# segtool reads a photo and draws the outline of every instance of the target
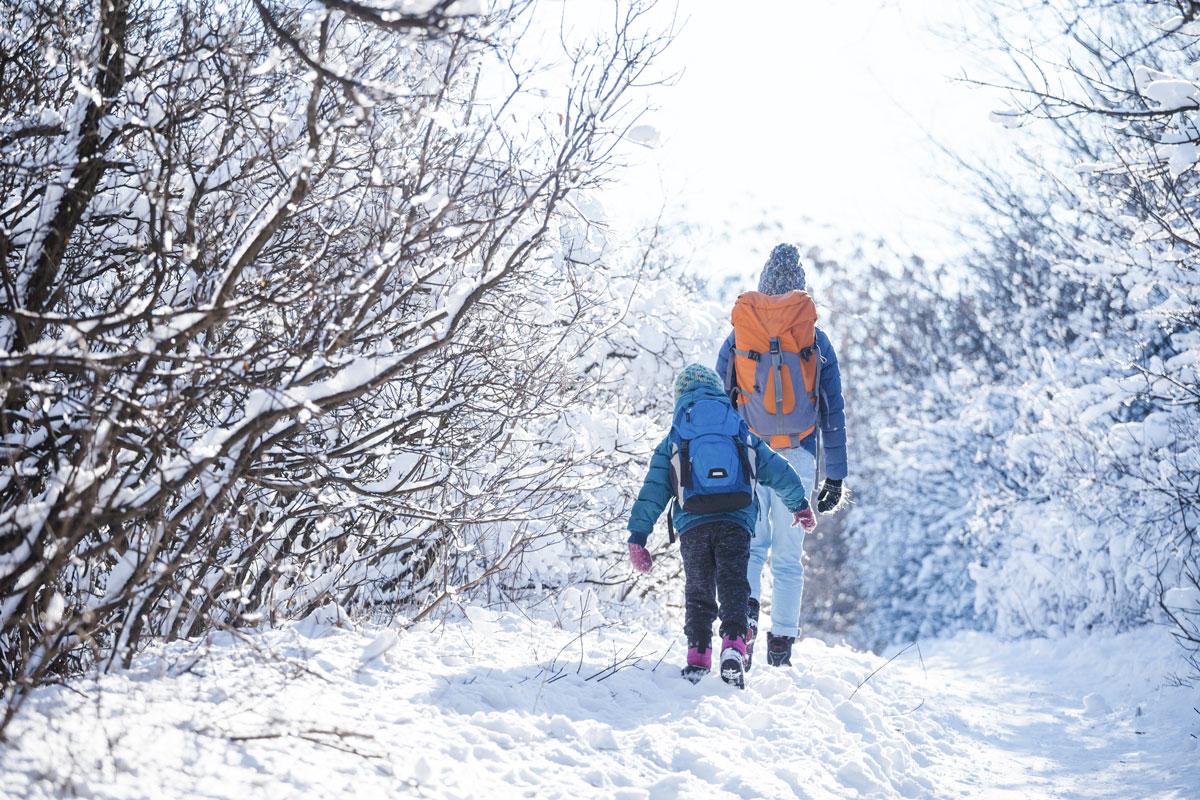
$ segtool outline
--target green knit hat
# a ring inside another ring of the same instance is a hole
[[[684,368],[678,375],[675,381],[674,398],[677,403],[683,394],[699,385],[710,385],[719,391],[723,391],[722,382],[714,370],[706,366],[697,363],[693,363]]]

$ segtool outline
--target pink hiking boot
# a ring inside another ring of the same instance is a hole
[[[744,637],[729,638],[723,636],[720,670],[722,680],[740,689],[744,689],[745,685],[744,677],[746,657],[746,646]]]
[[[687,664],[681,671],[682,676],[695,684],[711,671],[711,645],[706,643],[690,642],[687,657]]]

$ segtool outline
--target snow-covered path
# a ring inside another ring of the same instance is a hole
[[[316,620],[238,640],[223,634],[198,653],[196,645],[175,644],[140,658],[133,669],[92,680],[38,691],[10,732],[12,744],[0,750],[3,796],[283,798],[347,796],[490,797],[1113,798],[1200,798],[1199,691],[1162,685],[1164,633],[1155,630],[1117,637],[1006,643],[978,634],[910,649],[886,665],[884,659],[809,639],[798,645],[793,670],[753,669],[744,693],[711,678],[694,687],[678,677],[678,637],[608,623],[593,613],[559,628],[555,620],[470,608],[467,617],[404,632],[334,627]]]
[[[928,681],[927,723],[932,734],[948,744],[946,759],[938,759],[933,771],[971,796],[994,798],[1200,798],[1200,746],[1195,734],[1200,733],[1200,691],[1164,685],[1164,672],[1174,667],[1170,642],[1162,630],[1132,634],[1081,636],[1058,642],[1041,640],[1001,643],[977,633],[930,645],[926,657]]]

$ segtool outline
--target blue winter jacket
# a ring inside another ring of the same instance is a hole
[[[815,332],[815,343],[821,354],[820,391],[819,408],[826,477],[833,479],[844,479],[847,475],[846,435],[844,406],[839,369],[836,353],[827,335],[818,328]],[[730,355],[734,345],[734,333],[731,332],[720,348],[717,360],[716,373],[728,384],[728,371]],[[816,436],[811,434],[799,443],[810,453],[816,455]],[[733,387],[726,385],[727,391]]]
[[[749,507],[737,511],[706,514],[688,513],[679,508],[672,491],[668,438],[665,437],[654,450],[649,469],[631,513],[628,528],[630,535],[627,541],[644,546],[658,518],[669,503],[674,503],[673,525],[680,534],[699,524],[725,520],[735,523],[749,531],[753,531],[758,513],[757,494]],[[776,453],[758,437],[750,434],[757,460],[757,480],[775,491],[791,511],[802,511],[808,507],[807,493],[802,480],[788,461]],[[729,404],[729,398],[715,387],[700,384],[684,393],[676,403],[675,409],[702,398],[715,398]]]

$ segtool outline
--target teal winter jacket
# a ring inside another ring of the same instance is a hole
[[[717,521],[730,521],[752,532],[758,515],[758,500],[756,494],[751,505],[738,511],[704,514],[683,512],[675,501],[672,488],[668,446],[668,438],[664,437],[654,451],[649,469],[631,513],[628,528],[630,533],[628,541],[644,546],[658,518],[669,503],[674,503],[673,525],[680,534],[697,525]],[[790,511],[796,512],[805,510],[808,506],[807,493],[802,480],[788,461],[776,453],[760,438],[751,433],[751,439],[757,456],[757,480],[777,493]],[[703,398],[714,398],[729,404],[729,398],[717,388],[701,384],[684,393],[676,403],[676,410],[690,402]]]

